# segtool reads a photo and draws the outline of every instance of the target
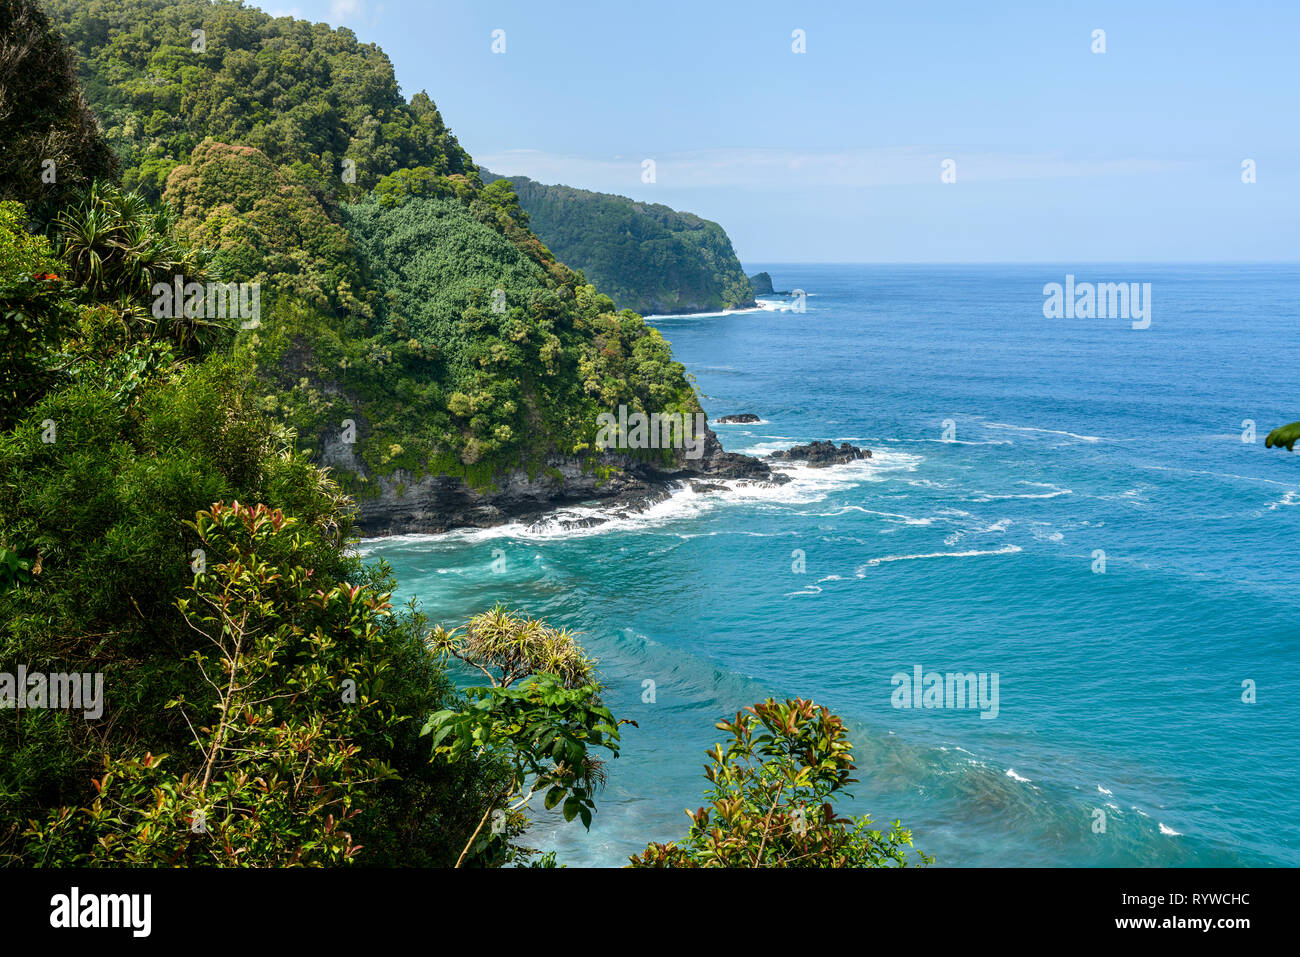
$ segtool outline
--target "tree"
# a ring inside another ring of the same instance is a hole
[[[88,185],[95,178],[112,176],[116,170],[116,160],[101,134],[97,120],[82,97],[68,47],[35,0],[8,0],[0,6],[0,144],[0,199],[27,202],[34,212],[66,197],[69,191]]]
[[[847,818],[838,817],[833,806],[853,779],[852,746],[842,720],[827,709],[800,698],[778,703],[769,698],[717,724],[717,728],[732,735],[728,745],[715,745],[704,774],[712,785],[707,794],[710,804],[688,814],[692,824],[688,836],[680,842],[654,843],[630,859],[634,867],[797,867],[814,868],[907,866],[912,834],[895,820],[887,834],[871,829],[869,817]],[[920,853],[920,863],[930,863],[932,859]]]
[[[456,762],[469,754],[487,752],[511,771],[463,848],[456,867],[471,859],[490,864],[525,859],[529,852],[509,845],[509,837],[523,831],[522,817],[534,795],[545,791],[544,806],[548,811],[561,804],[565,821],[578,817],[588,829],[595,809],[594,796],[605,782],[604,765],[593,749],[602,748],[618,757],[621,725],[632,721],[617,721],[601,702],[592,664],[567,630],[556,630],[535,619],[522,618],[499,606],[470,620],[463,630],[450,632],[437,628],[430,644],[447,658],[455,658],[484,673],[492,685],[465,689],[468,705],[457,710],[445,709],[430,716],[422,733],[431,735],[434,754]],[[490,817],[494,819],[491,829],[484,833]]]
[[[394,776],[393,770],[356,743],[364,729],[391,731],[402,719],[382,703],[380,692],[390,661],[384,653],[380,619],[389,614],[388,596],[360,586],[320,581],[303,563],[295,520],[263,505],[251,507],[235,503],[200,512],[192,528],[212,561],[196,573],[190,596],[177,603],[189,626],[206,641],[189,659],[203,679],[203,694],[173,698],[166,707],[181,714],[194,739],[192,756],[106,757],[93,802],[85,809],[60,808],[27,832],[30,859],[46,864],[278,866],[344,864],[360,852],[347,823],[359,813],[367,786]],[[288,548],[290,559],[273,563],[263,556]]]
[[[276,292],[294,296],[319,308],[369,316],[370,310],[353,246],[347,234],[303,183],[296,181],[258,149],[206,139],[195,148],[187,163],[174,167],[167,178],[164,200],[178,210],[177,232],[185,241],[214,251],[214,266],[230,281],[259,283]]]

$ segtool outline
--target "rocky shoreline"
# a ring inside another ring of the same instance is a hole
[[[532,523],[561,521],[569,527],[585,527],[642,512],[686,487],[699,494],[726,490],[738,483],[776,486],[791,481],[789,476],[773,468],[773,462],[805,462],[814,468],[869,457],[871,451],[817,442],[761,458],[724,451],[713,430],[707,430],[703,455],[694,461],[681,456],[673,466],[653,466],[624,455],[603,453],[598,464],[616,469],[604,479],[574,458],[556,457],[533,475],[518,469],[499,477],[492,488],[478,491],[456,476],[428,475],[418,478],[400,470],[391,475],[369,478],[369,485],[378,492],[358,499],[355,517],[357,528],[366,538],[415,533],[441,533],[460,528],[489,528],[512,522]],[[353,460],[350,446],[326,448],[325,464],[358,472],[360,463]],[[602,515],[562,520],[556,511],[581,504],[599,504]]]

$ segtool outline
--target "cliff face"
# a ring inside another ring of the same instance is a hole
[[[621,196],[535,182],[527,177],[509,177],[534,232],[561,261],[579,270],[618,306],[647,315],[712,311],[753,305],[753,292],[726,233],[719,224],[660,204],[643,203]],[[483,180],[488,183],[500,177],[480,169]]]
[[[386,475],[372,476],[350,447],[335,439],[326,442],[320,452],[323,463],[359,476],[366,491],[356,496],[358,529],[368,536],[444,532],[457,527],[491,527],[513,521],[534,522],[561,505],[598,501],[609,515],[639,511],[668,495],[679,483],[690,481],[699,492],[713,489],[708,480],[735,480],[779,484],[789,480],[758,459],[724,451],[712,430],[708,430],[703,454],[697,461],[679,457],[673,465],[652,465],[625,455],[605,453],[599,457],[595,470],[576,458],[552,457],[534,474],[519,468],[497,476],[488,488],[475,488],[459,477],[447,475],[415,476],[401,469]],[[598,524],[602,519],[587,518],[580,524]]]

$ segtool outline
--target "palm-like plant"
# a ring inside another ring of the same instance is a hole
[[[83,193],[79,201],[63,210],[54,221],[59,251],[69,266],[70,278],[82,288],[89,300],[115,303],[125,324],[138,330],[143,339],[169,338],[182,354],[204,352],[219,336],[230,331],[230,324],[202,317],[155,317],[151,306],[153,287],[160,282],[171,285],[178,275],[183,283],[205,280],[212,254],[180,244],[173,236],[174,217],[170,207],[153,208],[139,192],[127,192],[99,180]]]

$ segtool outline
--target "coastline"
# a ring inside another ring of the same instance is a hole
[[[706,426],[705,450],[698,462],[679,457],[675,467],[657,467],[624,455],[606,453],[599,458],[600,467],[616,469],[605,478],[576,458],[549,458],[544,469],[532,475],[518,468],[499,477],[489,489],[474,489],[458,476],[428,475],[415,480],[402,470],[373,480],[379,494],[357,500],[354,516],[362,541],[414,534],[442,534],[463,530],[483,530],[514,524],[566,531],[595,527],[642,514],[680,493],[704,494],[752,489],[776,489],[793,481],[792,469],[802,467],[815,469],[872,459],[872,452],[843,443],[839,449],[827,441],[794,446],[761,457],[724,451],[715,433]]]
[[[763,298],[756,298],[753,305],[748,305],[729,309],[699,312],[691,312],[652,314],[647,314],[642,317],[644,321],[649,322],[673,319],[687,319],[720,318],[736,315],[764,312],[781,312],[792,311],[793,307],[792,303],[775,299]]]
[[[497,477],[488,489],[475,489],[459,477],[446,475],[413,476],[404,470],[368,479],[379,493],[357,499],[353,518],[363,540],[409,534],[440,534],[460,529],[485,529],[516,522],[535,523],[554,516],[561,509],[584,503],[599,502],[612,517],[643,511],[666,499],[686,483],[696,491],[721,490],[720,480],[777,487],[790,479],[757,457],[724,451],[714,431],[706,427],[705,451],[697,462],[679,456],[674,467],[655,466],[623,454],[605,453],[598,458],[598,469],[615,469],[604,478],[587,463],[572,457],[549,457],[543,469],[533,474],[518,468]],[[327,449],[325,465],[359,471],[347,447]],[[593,516],[585,521],[588,525],[603,524]]]

